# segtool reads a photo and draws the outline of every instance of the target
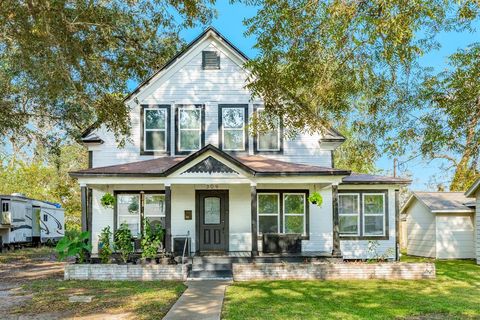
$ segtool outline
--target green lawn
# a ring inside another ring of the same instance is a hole
[[[112,314],[130,314],[132,319],[161,319],[186,288],[183,283],[170,281],[150,281],[146,282],[136,281],[65,281],[50,279],[36,281],[24,286],[26,293],[33,293],[33,300],[17,308],[14,313],[25,315],[30,314],[38,314],[54,312],[67,316],[91,316],[105,313]],[[71,303],[67,300],[71,294],[94,296],[92,303]]]
[[[228,319],[380,319],[480,319],[480,267],[472,261],[436,261],[437,279],[416,281],[383,281],[378,280],[358,281],[275,281],[236,283],[227,289],[223,312],[223,318]],[[410,257],[406,257],[403,261],[417,261],[428,260]]]

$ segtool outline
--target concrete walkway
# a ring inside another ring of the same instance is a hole
[[[226,286],[232,283],[228,281],[212,280],[204,280],[202,281],[188,281],[187,284],[188,288],[177,301],[163,319],[166,320],[195,320],[199,319],[206,320],[220,320],[222,308]]]

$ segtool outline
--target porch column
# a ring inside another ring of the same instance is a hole
[[[82,184],[80,188],[81,190],[81,231],[83,232],[88,231],[88,220],[87,216],[88,212],[87,195],[87,187],[83,185]]]
[[[338,204],[338,185],[334,184],[332,186],[332,197],[333,219],[333,246],[332,255],[341,255],[340,243],[339,230],[339,225]]]
[[[165,185],[165,248],[166,252],[172,252],[171,241],[171,193],[171,189],[170,185]]]
[[[256,185],[251,185],[251,227],[252,249],[252,256],[258,256],[258,241],[257,237],[258,233],[257,220],[257,192]]]

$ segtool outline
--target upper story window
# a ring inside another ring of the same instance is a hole
[[[360,238],[369,238],[388,237],[388,230],[387,191],[350,191],[338,194],[339,226],[340,235],[345,238],[353,237]]]
[[[8,202],[2,202],[2,212],[9,212],[10,210],[10,203]]]
[[[248,147],[247,125],[248,117],[248,105],[219,105],[219,145],[222,150],[227,151],[246,151]]]
[[[204,110],[203,105],[178,105],[176,111],[176,154],[187,154],[198,150],[202,148],[204,144]]]
[[[202,51],[202,68],[205,70],[215,70],[220,69],[220,55],[215,51]]]
[[[255,139],[255,153],[281,153],[283,150],[283,141],[282,137],[283,131],[280,119],[279,118],[274,122],[276,122],[272,129],[266,132],[258,133]],[[264,107],[257,107],[256,110],[257,113],[260,113],[264,111]]]
[[[141,130],[142,135],[141,148],[141,154],[150,155],[157,153],[168,153],[169,149],[169,115],[170,105],[153,105],[151,106],[143,105],[141,111]]]

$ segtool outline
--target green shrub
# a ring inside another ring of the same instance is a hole
[[[122,223],[115,233],[114,238],[114,244],[115,250],[121,255],[122,261],[126,263],[128,261],[129,255],[133,252],[132,235],[130,230],[127,224]]]
[[[110,229],[110,225],[101,230],[102,231],[99,238],[99,256],[102,263],[109,263],[112,253],[111,243],[112,233]]]
[[[141,243],[142,247],[142,258],[147,258],[151,259],[155,258],[162,242],[163,236],[163,230],[161,225],[152,225],[148,219],[146,219],[145,224],[145,228]]]
[[[57,243],[55,250],[57,251],[59,260],[63,260],[68,257],[76,257],[79,263],[84,263],[88,255],[91,251],[92,247],[88,241],[91,234],[87,231],[79,233],[78,231],[73,231],[73,230],[66,233],[64,237]]]

